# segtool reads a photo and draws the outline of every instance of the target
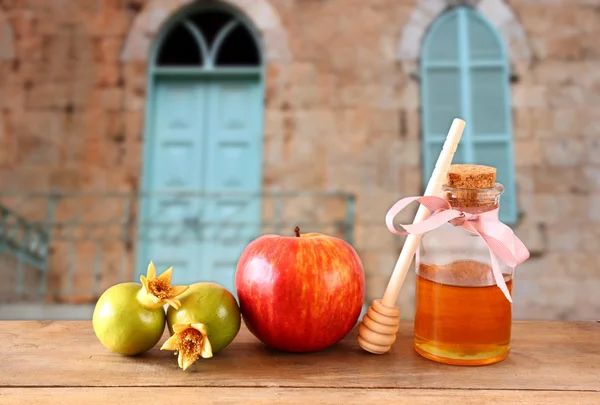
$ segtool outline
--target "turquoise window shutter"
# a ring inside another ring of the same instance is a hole
[[[452,119],[456,117],[466,120],[467,125],[453,162],[483,164],[497,167],[497,180],[506,188],[501,200],[500,217],[504,223],[513,224],[517,221],[517,212],[512,135],[508,60],[504,45],[495,29],[477,12],[467,7],[457,7],[447,12],[432,24],[424,41],[421,60],[421,73],[423,160],[424,184],[429,179]]]

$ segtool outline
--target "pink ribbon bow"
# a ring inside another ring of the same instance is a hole
[[[530,254],[528,250],[522,242],[507,225],[503,224],[498,218],[498,209],[479,214],[471,214],[452,208],[448,201],[442,198],[434,196],[423,196],[419,197],[406,197],[395,203],[386,215],[386,225],[391,232],[400,235],[412,234],[419,235],[437,228],[447,222],[455,226],[460,226],[471,232],[479,235],[489,248],[493,274],[497,285],[502,291],[507,299],[512,303],[511,297],[501,272],[496,256],[500,258],[505,264],[513,269],[529,258]],[[393,218],[414,200],[433,211],[430,217],[418,223],[409,225],[399,225],[408,232],[398,232],[393,225]]]

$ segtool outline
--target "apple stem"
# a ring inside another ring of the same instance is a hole
[[[297,225],[294,230],[294,231],[296,235],[296,237],[300,237],[300,229]]]

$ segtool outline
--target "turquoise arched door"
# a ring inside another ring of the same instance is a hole
[[[424,41],[421,56],[421,74],[423,161],[424,181],[428,181],[453,118],[458,117],[464,119],[467,124],[453,162],[490,165],[497,168],[497,179],[505,188],[505,193],[501,198],[500,217],[504,222],[514,224],[518,218],[514,169],[509,66],[505,45],[495,28],[478,12],[468,7],[457,7],[441,15],[431,26]]]
[[[260,46],[253,29],[244,18],[225,8],[194,8],[169,22],[157,39],[152,56],[146,117],[143,183],[138,238],[136,277],[145,272],[148,261],[153,261],[159,273],[174,265],[174,283],[187,284],[202,281],[218,282],[234,292],[234,273],[239,255],[248,242],[258,236],[261,217],[263,89]]]

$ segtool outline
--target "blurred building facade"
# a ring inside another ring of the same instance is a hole
[[[0,148],[0,184],[8,214],[26,221],[45,217],[49,207],[33,200],[58,191],[53,238],[63,230],[75,211],[92,218],[115,214],[133,225],[141,218],[158,218],[186,224],[221,223],[234,217],[241,222],[273,219],[279,227],[250,226],[244,232],[245,241],[268,230],[293,235],[293,224],[310,219],[309,229],[349,236],[365,265],[368,301],[382,295],[404,240],[387,231],[383,217],[394,202],[405,196],[421,194],[453,116],[467,120],[467,129],[456,161],[495,165],[507,191],[502,199],[503,215],[530,249],[533,257],[516,272],[514,317],[545,319],[595,319],[600,311],[600,213],[595,209],[600,200],[600,2],[577,0],[367,0],[232,0],[221,2],[181,0],[4,0],[0,2],[0,57],[2,101]],[[123,278],[135,279],[149,259],[162,268],[172,265],[184,275],[226,283],[229,289],[240,242],[216,242],[206,234],[203,241],[130,243],[127,238],[98,250],[81,243],[77,248],[50,246],[46,253],[44,299],[60,302],[90,302],[106,287]],[[412,271],[399,299],[403,317],[412,318],[414,275]],[[175,192],[221,193],[242,192],[201,203],[189,196],[173,198]],[[166,191],[140,204],[139,198],[124,204],[119,194]],[[293,197],[276,209],[273,196],[288,195]],[[93,203],[80,193],[97,193]],[[2,273],[8,278],[12,266],[3,265]],[[398,220],[411,221],[413,210]]]

